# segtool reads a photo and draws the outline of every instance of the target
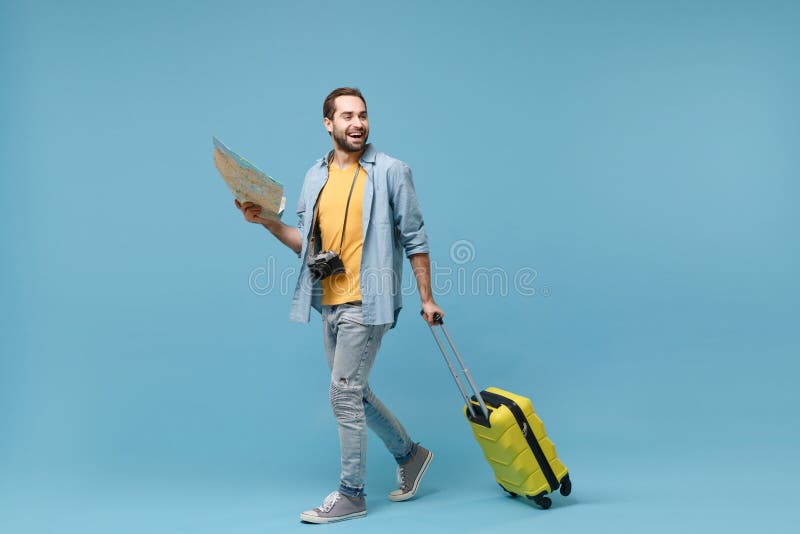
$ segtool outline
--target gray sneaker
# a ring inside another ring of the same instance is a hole
[[[389,499],[393,501],[404,501],[410,499],[414,496],[425,473],[433,457],[433,453],[418,444],[417,449],[414,455],[407,463],[398,466],[397,473],[397,477],[399,488],[393,491],[389,494]]]
[[[366,516],[366,503],[364,497],[351,497],[335,491],[328,495],[321,506],[309,511],[302,512],[299,517],[303,522],[319,524],[340,521]]]

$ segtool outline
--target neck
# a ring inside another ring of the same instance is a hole
[[[357,152],[349,152],[342,150],[337,147],[334,147],[334,152],[332,162],[341,169],[348,167],[359,161],[364,152],[364,150]]]

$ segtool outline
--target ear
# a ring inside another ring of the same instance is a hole
[[[323,119],[324,125],[329,134],[332,134],[332,129],[333,127],[332,122],[329,118],[325,117]]]

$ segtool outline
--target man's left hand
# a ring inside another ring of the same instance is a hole
[[[434,314],[438,314],[442,319],[445,315],[443,311],[435,302],[431,300],[431,301],[422,303],[422,316],[425,321],[431,326],[435,325],[434,318]]]

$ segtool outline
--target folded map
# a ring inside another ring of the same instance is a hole
[[[233,194],[241,203],[252,202],[262,207],[259,217],[266,219],[279,220],[284,210],[286,199],[283,195],[283,185],[263,172],[247,160],[231,150],[215,137],[213,137],[214,148],[213,152],[214,164]]]

